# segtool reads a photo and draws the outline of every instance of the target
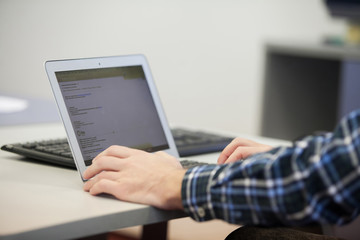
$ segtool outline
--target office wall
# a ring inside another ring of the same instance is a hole
[[[263,71],[262,44],[270,39],[278,39],[284,41],[317,42],[326,34],[342,33],[345,29],[343,21],[334,20],[329,17],[321,0],[168,0],[61,0],[0,0],[0,92],[13,93],[52,99],[51,92],[43,66],[44,61],[51,59],[72,58],[142,53],[147,56],[170,123],[205,128],[215,128],[252,134],[259,133],[259,120]]]

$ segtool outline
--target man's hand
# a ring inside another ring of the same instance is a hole
[[[181,198],[181,186],[183,177],[186,171],[180,164],[177,159],[163,152],[149,153],[139,150],[118,146],[112,146],[107,149],[98,155],[84,173],[84,178],[89,179],[84,186],[84,190],[89,192],[93,195],[104,193],[110,194],[121,200],[151,205],[163,209],[183,209]]]
[[[272,147],[268,145],[258,143],[247,139],[241,138],[236,138],[223,150],[218,159],[218,164],[230,163],[233,162],[247,158],[247,157],[256,153],[268,151],[272,149]]]

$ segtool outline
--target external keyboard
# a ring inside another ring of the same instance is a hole
[[[22,155],[29,158],[67,167],[75,168],[75,165],[68,142],[66,138],[54,139],[30,142],[23,143],[9,144],[2,146],[0,149]],[[232,138],[206,132],[200,131],[187,130],[183,128],[173,128],[172,131],[177,148],[181,157],[186,157],[194,155],[216,152],[222,151],[226,145],[231,142]],[[201,163],[188,160],[182,160],[181,162],[184,168],[190,168]]]

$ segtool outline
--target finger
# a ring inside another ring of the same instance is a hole
[[[93,163],[85,170],[83,174],[85,179],[89,179],[93,177],[103,171],[119,171],[121,168],[122,164],[124,160],[120,158],[111,156],[98,156],[97,161],[93,161]]]
[[[265,151],[265,148],[259,147],[238,147],[228,158],[225,162],[225,163],[229,163],[245,159],[252,155],[260,152]]]
[[[220,155],[218,159],[218,163],[221,164],[225,163],[229,156],[232,155],[235,150],[240,146],[250,146],[254,144],[254,142],[250,140],[237,137],[239,138],[235,138],[228,146],[226,146]]]
[[[84,183],[83,189],[86,191],[89,191],[95,183],[96,183],[102,180],[103,179],[114,180],[118,179],[119,175],[119,173],[117,172],[104,171],[100,173],[93,178]]]
[[[139,150],[130,148],[123,146],[122,146],[115,145],[111,146],[106,149],[94,158],[93,163],[95,160],[96,162],[98,158],[105,156],[111,156],[121,158],[126,158],[130,156],[138,153],[142,151]]]
[[[247,157],[244,157],[249,155],[249,149],[246,147],[239,147],[234,151],[232,152],[225,161],[224,163],[229,163],[241,160],[245,158]]]
[[[248,139],[244,138],[237,137],[226,147],[220,155],[218,159],[218,164],[222,164],[226,162],[230,155],[231,156],[238,147],[259,147],[263,145]]]
[[[223,164],[228,158],[236,148],[237,146],[235,142],[236,139],[233,139],[231,143],[226,146],[221,153],[218,158],[218,162],[219,164]]]
[[[110,194],[120,199],[117,193],[119,191],[118,187],[118,183],[114,181],[107,179],[103,179],[97,182],[88,190],[91,195],[97,195],[103,193]]]

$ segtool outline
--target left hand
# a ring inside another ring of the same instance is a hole
[[[245,159],[251,155],[262,152],[265,152],[270,150],[274,147],[268,145],[259,143],[248,139],[237,137],[239,138],[235,138],[228,146],[227,145],[220,155],[218,159],[218,164],[230,163],[233,162]]]
[[[146,204],[165,209],[183,209],[181,198],[181,186],[183,177],[186,171],[181,165],[177,159],[168,154],[163,152],[149,153],[143,151],[120,146],[111,146],[96,157],[84,173],[84,178],[89,179],[84,185],[84,190],[89,192],[93,195],[104,193],[110,194],[121,200],[138,203]]]

